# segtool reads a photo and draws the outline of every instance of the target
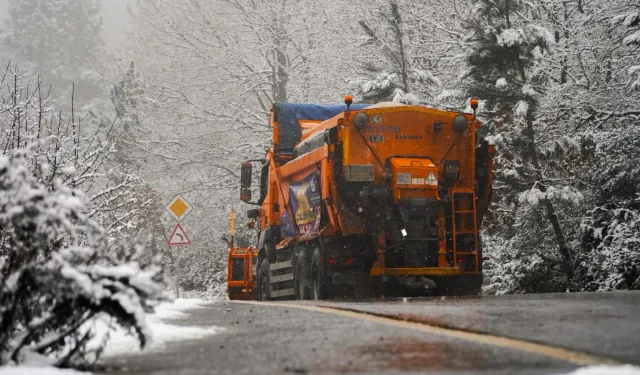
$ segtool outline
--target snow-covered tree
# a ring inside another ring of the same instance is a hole
[[[540,121],[539,112],[540,99],[548,87],[548,74],[541,63],[553,42],[553,37],[544,27],[531,21],[540,18],[539,11],[535,4],[511,0],[490,1],[479,0],[475,2],[475,14],[467,26],[473,34],[470,40],[472,47],[467,57],[469,70],[466,76],[469,80],[468,95],[482,99],[485,103],[486,124],[495,136],[500,155],[498,159],[496,198],[502,207],[513,214],[513,218],[501,223],[517,229],[509,241],[522,254],[541,259],[545,266],[553,268],[554,253],[549,254],[547,249],[552,245],[556,248],[559,260],[557,266],[564,278],[555,278],[557,284],[553,290],[561,290],[567,286],[573,272],[572,256],[558,212],[558,206],[566,202],[575,203],[582,196],[570,185],[558,186],[553,168],[543,162],[538,138],[545,124]],[[541,233],[554,240],[554,244],[539,239]],[[532,240],[532,236],[538,238],[537,242]]]
[[[622,42],[625,46],[630,46],[636,49],[640,48],[640,1],[636,0],[630,0],[620,8],[620,14],[616,15],[613,19],[614,24],[618,25],[623,29]],[[630,84],[631,88],[636,90],[640,90],[640,60],[637,53],[636,53],[630,67],[628,68],[628,72],[633,78]]]
[[[365,76],[355,80],[351,84],[356,86],[358,93],[365,102],[393,101],[414,104],[422,102],[428,98],[421,98],[424,94],[437,92],[440,83],[430,70],[432,65],[430,59],[420,55],[420,48],[416,42],[421,39],[422,30],[415,28],[419,20],[415,18],[407,20],[406,16],[415,16],[417,13],[410,12],[405,8],[417,5],[406,1],[406,7],[402,7],[397,0],[391,0],[376,4],[376,8],[371,15],[365,13],[365,19],[360,19],[358,23],[363,34],[362,41],[358,48],[367,51],[359,60],[361,70],[365,72]]]
[[[119,137],[116,146],[117,150],[116,155],[116,161],[121,164],[126,165],[128,168],[139,169],[144,160],[141,155],[136,144],[137,140],[144,136],[140,117],[144,115],[141,111],[144,89],[138,73],[135,68],[135,63],[131,62],[127,70],[111,90],[111,101],[115,111],[115,115],[118,119],[117,123],[121,124]]]
[[[638,238],[640,231],[640,164],[640,129],[636,124],[623,132],[602,132],[592,137],[588,161],[592,165],[585,174],[594,189],[592,206],[582,223],[582,235],[580,239],[580,281],[583,289],[592,290],[640,289],[640,242]]]
[[[117,172],[103,168],[113,151],[113,144],[97,136],[81,137],[80,123],[65,119],[51,107],[51,101],[41,91],[41,82],[23,83],[18,69],[8,69],[4,76],[0,115],[0,132],[5,135],[0,141],[0,365],[22,361],[26,352],[35,352],[49,357],[59,366],[74,366],[99,357],[101,347],[89,347],[88,342],[96,334],[85,324],[99,315],[109,316],[145,344],[150,334],[143,317],[158,302],[167,299],[160,268],[151,260],[140,262],[141,249],[127,238],[129,229],[137,226],[138,215],[148,202],[138,200],[131,190],[136,177],[126,174],[118,178],[119,183],[111,184],[107,175]]]

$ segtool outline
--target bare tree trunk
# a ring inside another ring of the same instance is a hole
[[[562,260],[562,268],[569,280],[573,279],[573,270],[570,253],[566,245],[566,241],[553,204],[547,197],[542,199],[542,204],[545,208],[549,220],[553,228],[554,234]],[[545,193],[547,190],[546,186],[542,183],[543,177],[539,161],[535,144],[535,132],[533,126],[535,103],[534,99],[527,100],[528,107],[526,116],[528,144],[527,151],[531,160],[539,183],[537,183],[541,192]],[[523,85],[527,84],[527,79],[526,74],[522,60],[518,58],[517,63]]]
[[[562,262],[563,270],[570,281],[573,277],[573,272],[571,256],[567,247],[564,235],[561,227],[553,203],[547,198],[542,199],[542,205],[546,208],[547,216],[552,226],[560,254],[562,258]],[[527,112],[527,135],[529,139],[528,146],[528,152],[530,155],[536,173],[536,177],[540,183],[536,184],[541,192],[545,193],[547,190],[546,186],[541,182],[543,178],[535,145],[535,133],[533,127],[533,111],[530,106]]]
[[[401,65],[402,72],[402,76],[404,87],[405,93],[409,93],[410,89],[408,81],[408,76],[406,62],[403,43],[402,42],[402,37],[403,36],[399,35],[400,51],[401,55],[402,67]]]
[[[392,0],[391,5],[394,32],[396,39],[396,43],[398,44],[400,55],[400,65],[403,84],[405,93],[408,93],[410,90],[408,79],[408,71],[407,63],[405,55],[405,50],[403,42],[402,21],[398,7],[397,3]]]
[[[276,48],[274,52],[275,56],[276,74],[275,72],[274,81],[275,91],[274,102],[287,102],[287,91],[286,91],[288,80],[287,63],[287,59],[286,54],[282,52],[278,43]]]

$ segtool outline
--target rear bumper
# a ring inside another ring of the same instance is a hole
[[[230,293],[229,295],[229,299],[232,300],[249,301],[253,301],[257,300],[257,295],[254,291],[253,293],[239,293],[241,294],[234,293]]]
[[[335,269],[330,271],[329,280],[333,284],[359,284],[368,283],[371,276],[388,276],[392,277],[411,276],[451,277],[472,275],[476,275],[480,273],[463,272],[459,267],[425,267],[421,268],[392,268],[374,269],[375,272],[368,274],[357,269]]]
[[[332,269],[329,276],[330,278],[330,282],[334,285],[345,285],[364,284],[368,282],[368,275],[360,269],[350,268],[343,268],[339,269]]]
[[[256,300],[257,296],[256,289],[254,288],[230,287],[227,287],[227,293],[230,300]]]

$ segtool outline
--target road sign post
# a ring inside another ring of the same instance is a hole
[[[173,230],[167,242],[169,246],[179,246],[190,245],[191,241],[188,236],[185,229],[181,224],[181,221],[191,212],[193,208],[189,202],[180,194],[178,194],[173,199],[165,208],[167,211],[178,223]],[[177,256],[176,279],[176,295],[178,299],[180,296],[180,282],[181,278],[180,255],[178,252]]]

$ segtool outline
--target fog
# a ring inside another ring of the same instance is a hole
[[[103,2],[102,10],[104,19],[103,33],[105,40],[110,47],[116,48],[122,46],[122,44],[126,42],[126,34],[131,25],[131,19],[127,10],[127,7],[131,7],[135,5],[135,0],[107,0]]]
[[[127,7],[135,6],[135,0],[103,0],[102,4],[103,22],[103,37],[109,47],[114,48],[122,47],[126,42],[126,34],[131,25],[131,19],[127,10]],[[13,0],[0,0],[0,16],[2,20],[2,28],[6,27],[5,21],[8,17],[8,5]]]

